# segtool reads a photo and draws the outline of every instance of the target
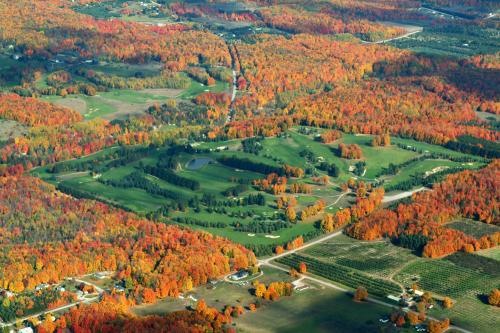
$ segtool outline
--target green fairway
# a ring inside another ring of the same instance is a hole
[[[202,93],[207,92],[212,92],[216,93],[221,92],[230,92],[230,84],[226,82],[217,81],[215,85],[211,86],[207,86],[203,84],[191,79],[191,83],[189,87],[181,93],[178,97],[184,99],[191,99]]]
[[[420,174],[426,174],[431,175],[434,173],[445,170],[451,168],[455,168],[459,167],[463,168],[472,169],[477,168],[483,165],[482,163],[476,162],[463,163],[446,160],[438,160],[430,159],[413,163],[404,169],[394,176],[389,178],[387,182],[388,185],[397,185],[403,182],[410,180],[414,176]]]
[[[388,147],[371,147],[372,137],[373,136],[353,135],[344,134],[342,139],[338,141],[347,144],[356,144],[360,146],[363,153],[363,159],[366,163],[366,173],[363,177],[370,179],[374,178],[382,169],[387,167],[390,163],[399,164],[418,156],[418,153],[405,150],[393,145]]]
[[[70,191],[74,189],[82,195],[107,202],[142,214],[150,214],[168,223],[178,223],[197,229],[202,229],[248,246],[264,247],[259,254],[267,256],[275,245],[282,245],[301,235],[311,237],[319,233],[318,224],[324,213],[333,213],[342,208],[351,206],[356,201],[353,194],[342,194],[341,184],[354,176],[369,182],[391,163],[401,164],[421,156],[424,152],[404,149],[395,145],[387,147],[371,147],[372,137],[344,134],[340,140],[328,145],[315,140],[315,131],[310,134],[301,134],[305,132],[295,128],[282,135],[258,140],[263,149],[255,153],[250,150],[245,151],[241,140],[192,143],[192,148],[182,148],[173,152],[167,147],[146,147],[140,146],[111,148],[88,157],[60,163],[50,172],[52,166],[34,169],[33,174]],[[348,246],[343,250],[335,244],[326,243],[321,249],[312,248],[313,255],[321,257],[326,262],[380,276],[387,274],[407,259],[405,252],[394,256],[391,244],[366,245],[366,249]],[[305,173],[301,179],[288,177],[285,195],[293,195],[297,202],[295,210],[299,217],[302,210],[322,199],[325,203],[325,210],[312,217],[292,223],[286,219],[285,210],[276,208],[277,197],[269,188],[266,192],[251,184],[256,180],[266,178],[266,174],[247,167],[251,163],[276,170],[285,165],[302,168]],[[401,168],[395,176],[380,177],[390,184],[404,181],[417,174],[445,166],[454,167],[464,164],[447,160],[415,160]],[[340,158],[336,153],[336,148],[340,142],[359,145],[363,151],[366,168],[364,176],[355,175],[351,168],[357,161]],[[156,97],[133,91],[127,96],[121,91],[111,91],[95,97],[82,97],[90,105],[97,100],[101,101],[139,104]],[[326,174],[321,163],[338,166],[338,177],[329,176],[329,184],[319,183],[313,180]],[[237,168],[218,162],[222,157],[234,158],[241,161]],[[291,193],[291,184],[308,184],[307,193]],[[263,198],[264,203],[241,203],[245,198],[259,195]],[[352,251],[359,254],[357,259],[342,256],[342,251]],[[326,257],[329,251],[337,252],[338,257],[332,261]],[[441,147],[424,145],[419,147],[443,152]],[[173,158],[176,164],[166,167],[163,163]],[[482,165],[473,161],[465,166],[473,168]],[[171,176],[160,175],[162,170]],[[374,255],[362,256],[365,251]],[[145,172],[146,168],[157,169]]]

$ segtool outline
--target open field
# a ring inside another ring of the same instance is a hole
[[[251,283],[242,285],[224,282],[218,282],[214,288],[200,287],[184,295],[184,299],[175,299],[169,298],[150,305],[135,306],[132,311],[139,315],[158,315],[195,306],[196,302],[189,296],[195,299],[204,299],[208,305],[221,310],[227,305],[233,306],[242,305],[245,309],[245,313],[238,318],[234,318],[235,328],[240,332],[295,332],[299,331],[318,332],[332,331],[334,327],[336,332],[363,332],[377,330],[381,327],[385,327],[387,332],[391,332],[388,325],[379,323],[378,319],[390,312],[389,308],[370,303],[359,303],[353,302],[351,296],[341,292],[308,282],[309,288],[302,291],[296,291],[291,297],[282,297],[274,302],[260,300],[262,306],[254,312],[247,311],[246,306],[258,300],[251,292],[252,287]],[[263,275],[257,279],[266,284],[275,281],[292,281],[291,276],[281,271],[267,267],[263,267]],[[411,332],[411,329],[401,329],[397,332]]]
[[[236,328],[242,332],[254,332],[258,333],[271,332],[331,332],[346,333],[369,332],[396,332],[392,325],[379,323],[378,319],[389,313],[391,309],[371,303],[357,303],[352,300],[351,296],[335,290],[311,284],[311,288],[294,294],[290,297],[285,297],[252,313],[246,313],[236,321]],[[413,332],[410,328],[397,329],[397,332]]]
[[[0,147],[3,141],[4,142],[12,138],[18,137],[27,132],[27,128],[15,121],[0,119]]]
[[[500,262],[500,247],[498,247],[494,248],[485,250],[478,251],[477,254],[485,257],[494,259]]]
[[[83,194],[139,213],[165,217],[169,221],[188,225],[193,228],[206,230],[245,245],[268,246],[285,243],[298,236],[320,232],[314,223],[322,218],[322,214],[298,223],[288,223],[283,210],[278,210],[275,203],[276,197],[270,193],[260,192],[251,184],[253,180],[265,178],[265,174],[254,171],[236,169],[216,161],[222,157],[236,157],[276,168],[286,164],[304,169],[306,173],[303,179],[290,178],[288,183],[308,183],[311,187],[311,193],[293,194],[297,201],[297,212],[321,199],[326,203],[325,212],[332,213],[355,202],[355,195],[342,193],[339,185],[352,177],[357,177],[349,168],[358,161],[337,157],[336,148],[340,142],[359,144],[363,151],[366,168],[362,180],[369,181],[391,163],[404,163],[422,155],[424,150],[445,153],[454,156],[464,156],[438,146],[422,144],[419,151],[406,150],[395,145],[387,147],[371,147],[371,136],[358,136],[345,134],[338,142],[328,145],[314,139],[314,134],[302,134],[296,128],[281,136],[259,140],[262,149],[256,153],[244,152],[241,139],[222,142],[199,142],[193,145],[197,150],[183,148],[177,153],[170,152],[169,147],[149,148],[138,146],[127,148],[110,148],[92,156],[62,163],[37,169],[34,174],[67,190],[71,189]],[[446,160],[424,160],[409,164],[394,176],[384,176],[384,180],[390,184],[423,172],[431,171],[436,165],[457,163]],[[162,178],[144,171],[144,167],[153,167],[171,158],[175,159],[176,166],[170,171],[183,185],[175,181]],[[122,95],[123,91],[111,91],[98,97],[112,102],[121,99],[130,103],[144,103],[144,94],[132,91],[128,96]],[[319,168],[321,162],[337,165],[339,178],[331,177],[328,185],[316,184],[311,178],[327,173]],[[266,200],[264,204],[232,205],[231,201],[259,194]],[[137,173],[141,174],[146,185],[119,184]],[[411,140],[394,139],[394,141],[415,145]],[[356,268],[364,263],[351,262],[349,267]],[[227,194],[239,187],[238,194]],[[207,196],[215,201],[207,205]],[[474,163],[468,167],[479,167],[479,163]],[[131,158],[120,156],[131,154]],[[377,252],[383,248],[374,248]]]
[[[71,108],[82,114],[86,120],[89,120],[100,117],[111,120],[114,119],[122,119],[129,116],[142,114],[151,106],[155,104],[161,104],[167,100],[172,98],[191,99],[202,93],[207,91],[216,92],[228,91],[229,84],[218,81],[216,85],[207,87],[196,81],[191,80],[191,85],[186,89],[171,89],[165,88],[134,90],[126,89],[116,90],[112,90],[108,92],[99,92],[96,96],[76,95],[71,95],[66,97],[54,96],[44,96],[43,99],[59,105]]]

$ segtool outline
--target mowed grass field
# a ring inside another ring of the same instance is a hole
[[[43,99],[50,102],[73,109],[82,114],[85,120],[89,120],[97,118],[114,119],[123,119],[129,116],[143,114],[151,106],[155,104],[161,104],[172,98],[191,99],[204,92],[219,92],[228,91],[229,87],[229,83],[218,82],[213,86],[205,86],[198,82],[191,80],[190,86],[186,89],[170,89],[166,88],[135,90],[126,89],[118,90],[112,90],[108,92],[99,92],[96,96],[76,95],[70,95],[65,97],[55,96],[44,96]]]
[[[371,303],[357,303],[353,301],[351,296],[341,292],[312,284],[310,289],[295,293],[290,297],[285,297],[252,313],[246,313],[235,321],[238,332],[252,333],[277,332],[291,333],[300,332],[334,332],[339,333],[396,332],[389,324],[381,324],[378,319],[389,314],[392,309]],[[412,332],[409,328],[398,329],[397,332]]]
[[[240,305],[245,308],[245,313],[238,318],[234,318],[232,326],[239,332],[343,332],[347,333],[356,332],[373,332],[383,328],[387,332],[391,332],[389,325],[379,323],[379,318],[390,313],[389,308],[369,303],[355,303],[350,295],[303,280],[305,284],[310,285],[308,289],[301,291],[295,291],[291,297],[282,297],[274,302],[265,301],[261,299],[262,306],[254,312],[248,311],[247,307],[250,303],[254,303],[258,300],[252,293],[251,281],[245,285],[241,285],[225,282],[220,282],[216,284],[214,289],[199,287],[184,295],[185,299],[166,299],[150,305],[136,306],[131,310],[138,315],[159,315],[196,306],[196,302],[188,296],[192,295],[196,300],[203,299],[210,306],[222,310],[226,305],[233,306]],[[290,281],[294,280],[286,273],[269,267],[263,267],[263,275],[256,277],[258,281],[267,284],[276,281]],[[402,329],[397,332],[412,332],[408,329]]]
[[[402,163],[419,156],[419,152],[403,149],[395,145],[387,147],[371,147],[371,136],[359,136],[346,134],[337,142],[327,145],[315,140],[315,134],[303,135],[295,128],[280,136],[261,139],[262,150],[257,154],[243,152],[241,140],[233,140],[218,142],[198,142],[193,144],[196,148],[206,150],[201,153],[182,153],[178,155],[180,168],[174,171],[180,176],[198,182],[201,187],[195,191],[173,184],[150,175],[144,175],[148,180],[163,189],[176,193],[180,200],[187,201],[195,197],[201,198],[205,195],[213,195],[216,200],[224,201],[228,199],[223,192],[238,185],[238,181],[249,184],[248,190],[240,194],[239,198],[259,192],[250,185],[253,180],[263,178],[267,175],[225,166],[214,161],[223,156],[235,156],[276,167],[286,164],[310,171],[303,179],[289,179],[289,183],[303,182],[312,185],[312,192],[307,194],[294,194],[298,203],[295,211],[300,212],[303,208],[321,199],[326,203],[325,212],[331,213],[353,204],[356,200],[352,194],[343,194],[340,185],[352,177],[357,177],[348,168],[358,161],[344,159],[337,156],[336,150],[339,143],[358,144],[363,151],[366,170],[363,180],[368,181],[391,163]],[[283,211],[277,210],[275,202],[276,196],[262,192],[266,199],[266,205],[262,206],[252,205],[248,206],[224,207],[223,211],[211,211],[204,208],[199,211],[191,209],[171,212],[170,217],[174,219],[183,218],[191,219],[190,227],[206,230],[217,235],[223,236],[245,245],[265,245],[282,244],[298,236],[317,230],[316,222],[324,216],[320,214],[312,218],[268,233],[235,231],[235,225],[247,225],[256,221],[271,223],[284,220]],[[33,173],[46,180],[55,184],[62,184],[91,195],[100,200],[143,214],[151,213],[172,202],[169,198],[149,193],[143,189],[118,187],[105,184],[101,181],[120,180],[138,170],[140,165],[154,166],[165,153],[167,148],[159,148],[137,159],[107,170],[96,176],[82,170],[52,174],[47,172],[48,167],[35,169]],[[388,181],[400,181],[415,174],[435,168],[434,159],[414,162]],[[324,175],[324,171],[318,169],[319,161],[336,164],[340,171],[338,178],[330,177],[330,183],[325,185],[312,182],[312,177]],[[145,97],[139,92],[130,92],[129,96],[123,97],[127,102],[141,104]],[[105,155],[115,147],[79,160],[64,162],[69,165]],[[188,166],[191,161],[204,159],[212,161],[198,169],[190,169]],[[423,144],[418,148],[423,151],[449,152],[442,147]],[[104,94],[109,100],[120,100],[122,91],[112,91]],[[303,153],[306,149],[314,156],[306,159]],[[416,146],[413,141],[393,140]],[[208,226],[206,223],[223,223],[217,227]],[[99,165],[105,165],[111,160],[101,161]],[[442,160],[438,163],[455,163],[450,161]]]
[[[102,182],[113,180],[120,180],[138,170],[139,165],[154,165],[166,150],[160,149],[145,156],[122,166],[112,168],[96,176],[84,171],[72,171],[55,174],[48,172],[48,168],[39,168],[34,170],[33,174],[57,185],[62,184],[83,192],[88,193],[100,200],[143,214],[154,212],[166,204],[172,203],[170,199],[158,195],[154,195],[142,189],[136,188],[124,188],[108,185]],[[234,225],[252,223],[257,218],[269,224],[281,219],[281,214],[275,206],[274,196],[264,193],[267,203],[263,206],[255,205],[228,207],[224,207],[224,212],[208,211],[204,208],[197,212],[192,209],[172,212],[170,218],[187,218],[205,222],[223,223],[225,227],[212,228],[189,224],[192,228],[205,230],[217,235],[226,237],[242,244],[253,244],[266,245],[281,244],[299,236],[315,230],[314,222],[302,222],[291,224],[286,228],[267,233],[257,233],[238,231],[234,230]],[[186,201],[195,197],[199,198],[207,194],[212,195],[218,200],[222,201],[230,199],[221,193],[237,185],[236,178],[248,184],[254,179],[262,178],[266,175],[236,169],[214,162],[219,157],[229,152],[215,152],[194,154],[181,153],[178,158],[181,168],[175,172],[180,176],[200,182],[199,190],[192,190],[172,184],[151,175],[145,175],[146,178],[163,189],[176,193],[181,199]],[[115,148],[110,148],[91,156],[74,161],[65,162],[69,165],[109,155]],[[187,166],[192,159],[208,159],[213,161],[198,169],[189,169]],[[249,154],[241,153],[241,157],[245,157],[273,165],[273,161]],[[258,193],[251,186],[240,197]],[[310,204],[310,200],[306,200],[302,205]],[[333,194],[329,200],[335,200]],[[337,193],[332,190],[328,193]]]

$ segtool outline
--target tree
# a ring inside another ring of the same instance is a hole
[[[200,299],[197,303],[196,310],[197,313],[205,313],[208,308],[208,307],[204,299]]]
[[[255,289],[255,296],[261,298],[262,298],[264,294],[265,294],[267,289],[265,285],[266,284],[261,283],[257,283]]]
[[[292,222],[296,221],[296,212],[294,208],[290,206],[288,208],[287,206],[286,213],[287,219]]]
[[[488,302],[490,305],[499,306],[500,306],[500,290],[495,288],[496,289],[493,289],[488,297]]]
[[[402,315],[400,314],[397,318],[395,323],[397,327],[402,327],[405,323],[405,319],[404,315]]]
[[[453,305],[453,301],[448,297],[444,297],[442,303],[444,308],[447,309],[451,308]]]
[[[307,272],[307,267],[305,263],[304,262],[300,262],[299,267],[299,271],[302,275],[303,274]]]
[[[358,301],[363,301],[367,299],[368,297],[368,293],[367,289],[362,286],[358,286],[353,297],[354,300],[360,302]]]
[[[416,325],[420,322],[418,314],[412,311],[409,311],[406,315],[406,317],[410,325]]]

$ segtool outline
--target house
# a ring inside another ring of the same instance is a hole
[[[418,296],[423,296],[424,294],[424,292],[419,290],[414,290],[414,294]]]
[[[20,329],[19,328],[18,333],[32,333],[35,331],[30,327],[25,327]]]
[[[392,295],[388,295],[387,298],[392,300],[398,302],[400,301],[400,297],[399,297]]]
[[[230,279],[235,281],[240,280],[249,276],[249,274],[248,272],[244,270],[241,270],[236,273],[230,276]]]
[[[110,277],[110,273],[108,272],[99,272],[94,274],[94,277],[98,279],[103,279],[108,278]]]
[[[43,283],[38,285],[35,287],[36,292],[37,291],[38,291],[48,288],[50,285],[46,283]]]
[[[115,285],[114,288],[115,292],[120,293],[121,293],[125,292],[125,288],[119,285]]]

